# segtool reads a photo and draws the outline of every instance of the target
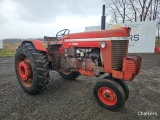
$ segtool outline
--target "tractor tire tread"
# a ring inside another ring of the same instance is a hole
[[[44,54],[36,53],[32,53],[32,55],[44,56],[42,55]]]
[[[47,85],[49,82],[49,67],[46,65],[48,65],[47,56],[46,58],[46,53],[41,51],[36,50],[32,43],[23,43],[17,50],[16,54],[15,55],[15,65],[17,76],[18,79],[21,86],[24,90],[26,92],[29,94],[34,95],[41,93],[47,86]],[[22,84],[21,80],[22,81],[19,75],[18,76],[18,71],[16,66],[18,57],[21,54],[23,54],[28,57],[29,61],[30,60],[33,72],[33,82],[31,86],[30,87],[26,87]],[[37,61],[37,58],[43,58],[43,62],[42,59],[38,59]]]

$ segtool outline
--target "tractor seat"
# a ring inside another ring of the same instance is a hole
[[[56,37],[52,37],[44,36],[44,39],[49,45],[51,41],[55,41],[56,44],[62,44],[62,40]]]
[[[49,41],[57,41],[57,37],[52,37],[44,36],[44,40]]]

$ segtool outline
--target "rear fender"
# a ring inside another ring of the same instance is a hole
[[[40,40],[33,40],[31,41],[24,41],[20,44],[22,45],[24,43],[32,43],[34,46],[36,50],[46,52],[47,54],[47,51],[43,44]]]

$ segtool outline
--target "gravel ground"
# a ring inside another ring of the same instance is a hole
[[[57,72],[51,71],[50,74],[51,74],[50,83],[48,87],[42,94],[34,96],[29,95],[23,92],[19,84],[15,74],[14,65],[14,57],[0,58],[0,120],[52,120],[60,120],[62,119],[67,120],[71,120],[76,119],[80,120],[84,119],[89,120],[108,120],[125,119],[129,120],[140,119],[140,120],[147,119],[156,119],[160,118],[160,65],[160,54],[140,54],[143,58],[142,66],[140,74],[131,82],[127,82],[130,90],[130,96],[126,103],[124,108],[118,112],[112,112],[100,107],[97,103],[92,93],[96,79],[100,78],[82,76],[78,77],[76,81],[68,81],[61,78]],[[147,115],[144,115],[146,111]]]

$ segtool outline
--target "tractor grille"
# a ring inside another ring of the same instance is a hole
[[[112,40],[112,69],[115,70],[122,70],[123,60],[123,59],[126,55],[127,50],[128,46],[128,40]]]

